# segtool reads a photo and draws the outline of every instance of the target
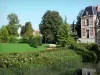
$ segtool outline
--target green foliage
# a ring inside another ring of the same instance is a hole
[[[74,72],[72,71],[71,70],[71,69],[69,70],[71,71],[68,71],[69,68],[74,68],[81,62],[81,57],[74,52],[73,51],[65,50],[58,50],[49,52],[48,51],[36,52],[32,53],[34,52],[26,53],[14,53],[4,54],[0,54],[0,75],[7,75],[5,74],[12,75],[12,74],[19,75],[34,75],[32,74],[39,75],[60,75],[58,74],[63,75],[65,75],[66,72]]]
[[[66,44],[71,44],[75,42],[73,38],[70,36],[70,32],[68,24],[64,24],[66,25],[62,25],[59,30],[59,34],[58,35],[60,44],[64,47]]]
[[[8,41],[8,34],[9,36],[8,31],[6,27],[7,26],[2,26],[1,31],[1,39],[5,41]]]
[[[38,41],[37,37],[33,37],[32,42],[32,47],[37,48],[38,46]]]
[[[59,40],[62,46],[65,46],[65,44],[68,44],[68,40],[69,34],[68,35],[69,30],[68,25],[62,25],[60,28],[58,36],[59,38]]]
[[[12,24],[14,25],[8,24],[7,27],[8,32],[10,36],[18,36],[18,32],[17,31],[18,29],[17,25]]]
[[[7,19],[9,20],[9,24],[12,24],[10,25],[15,24],[19,24],[19,20],[17,15],[13,13],[12,13],[8,15]]]
[[[69,46],[71,44],[76,44],[76,42],[74,38],[70,36],[68,38],[68,42]]]
[[[17,15],[13,13],[12,13],[8,15],[7,19],[9,20],[9,24],[7,25],[7,29],[10,36],[18,36],[18,31],[17,33],[18,28],[19,20]]]
[[[87,47],[85,47],[89,50],[94,51],[99,51],[99,48],[97,44],[93,43],[90,44],[89,43]]]
[[[21,28],[21,35],[23,38],[28,40],[30,36],[34,35],[33,34],[33,30],[32,26],[30,22],[26,22],[24,27],[23,25]]]
[[[88,46],[86,48],[90,51],[94,52],[97,56],[97,62],[96,60],[97,64],[100,60],[100,53],[99,46],[97,44],[93,43],[92,44],[88,44]]]
[[[76,32],[75,27],[76,27],[75,23],[75,19],[71,25],[71,29],[72,33],[75,33]]]
[[[45,11],[47,12],[43,15],[42,20],[39,26],[40,31],[43,36],[43,42],[47,43],[45,42],[50,43],[54,43],[58,42],[58,37],[57,37],[59,29],[59,28],[63,23],[61,16],[60,17],[59,12],[55,11],[53,11],[47,10],[49,11]]]
[[[82,56],[83,60],[83,62],[92,62],[96,63],[97,59],[98,61],[98,55],[93,51],[89,49],[91,49],[97,47],[97,46],[93,44],[79,43],[77,44],[72,44],[70,47],[70,48],[75,50],[76,52]]]
[[[17,43],[18,41],[16,37],[14,36],[9,36],[9,43]]]
[[[84,10],[81,10],[78,15],[77,18],[76,27],[75,28],[77,32],[77,35],[80,39],[81,37],[81,17],[83,13]]]
[[[30,36],[28,42],[29,45],[32,46],[33,36]]]
[[[21,27],[21,31],[20,35],[23,36],[25,32],[25,26],[23,26]]]
[[[42,37],[40,35],[36,35],[34,36],[30,36],[29,40],[28,41],[29,45],[35,48],[39,47],[37,46],[42,46]]]
[[[38,35],[36,36],[37,38],[39,47],[40,46],[42,46],[42,36]]]
[[[0,30],[0,38],[2,36],[1,31],[1,27]]]
[[[22,39],[19,39],[19,43],[28,43],[28,40],[24,38],[20,38]]]

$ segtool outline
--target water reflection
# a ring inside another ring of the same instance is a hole
[[[98,75],[99,71],[97,71],[99,68],[98,64],[90,63],[81,63],[80,68],[79,70],[78,68],[76,75]]]

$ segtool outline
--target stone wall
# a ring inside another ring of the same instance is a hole
[[[79,42],[82,43],[95,43],[95,39],[93,38],[79,38],[77,41],[78,44]]]

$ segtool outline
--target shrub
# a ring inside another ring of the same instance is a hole
[[[28,40],[23,38],[21,38],[20,40],[19,38],[19,43],[28,43]]]
[[[99,51],[98,45],[94,43],[90,44],[87,46],[88,51],[89,50],[96,51]]]
[[[13,36],[10,36],[9,39],[9,43],[17,43],[17,38]]]
[[[90,51],[93,52],[95,53],[93,54],[97,54],[94,56],[98,56],[95,58],[97,58],[96,62],[98,63],[100,60],[100,53],[99,46],[97,44],[93,43],[89,44],[88,44],[86,48]]]
[[[41,46],[42,46],[42,37],[40,36],[37,37],[38,41],[38,45]]]
[[[38,41],[37,37],[33,37],[32,42],[32,47],[37,48],[38,46]]]
[[[33,36],[30,36],[28,42],[29,45],[32,46],[33,38]]]
[[[34,36],[30,36],[29,40],[28,41],[29,45],[35,48],[37,48],[37,47],[42,45],[42,37],[38,35]]]
[[[90,50],[91,49],[95,49],[95,47],[98,47],[94,44],[90,44],[82,43],[77,43],[79,44],[74,44],[70,45],[70,47],[68,48],[75,50],[76,52],[77,53],[81,55],[83,59],[83,62],[96,62],[97,58],[97,57],[96,53]]]
[[[7,29],[6,26],[2,26],[2,28],[0,30],[0,34],[2,41],[3,42],[7,42],[8,40],[8,36],[9,34]]]
[[[66,72],[74,72],[70,70],[70,71],[67,69],[72,68],[76,68],[77,66],[78,65],[79,65],[81,61],[81,57],[74,52],[75,51],[64,50],[60,51],[62,50],[57,50],[55,51],[49,51],[51,52],[45,51],[39,52],[23,53],[17,53],[1,54],[0,57],[0,75],[14,75],[12,74],[17,75],[34,75],[32,74],[39,75],[66,75]]]

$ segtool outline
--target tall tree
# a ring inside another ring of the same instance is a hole
[[[70,36],[70,32],[69,25],[67,24],[65,24],[61,26],[59,32],[58,36],[59,38],[59,43],[62,44],[60,45],[64,47],[66,44],[71,44],[75,43],[74,39]]]
[[[7,18],[9,22],[9,24],[13,25],[14,24],[19,24],[19,20],[17,15],[13,13],[12,13],[8,15]]]
[[[77,17],[76,28],[75,28],[77,32],[78,37],[81,38],[81,18],[84,10],[81,10],[78,15]]]
[[[21,36],[26,39],[29,39],[30,36],[33,35],[33,29],[31,23],[32,22],[26,22],[24,27],[23,25],[21,28]]]
[[[59,14],[60,13],[56,11],[52,11],[48,10],[49,11],[45,11],[47,12],[43,15],[41,23],[39,24],[39,28],[41,33],[43,36],[43,42],[52,43],[56,43],[58,41],[58,37],[57,37],[59,29],[59,28],[62,24],[63,23],[62,18]]]
[[[60,45],[64,47],[66,44],[70,44],[74,43],[74,40],[71,35],[70,25],[67,23],[67,18],[65,16],[65,21],[64,19],[63,25],[60,26],[59,33],[58,31],[59,43],[62,44]]]
[[[9,33],[9,35],[18,36],[18,31],[17,33],[19,22],[19,20],[17,15],[13,13],[12,13],[8,15],[7,18],[9,22],[8,26],[7,24],[7,29]]]
[[[23,26],[21,27],[21,31],[20,35],[23,36],[25,32],[25,26]]]
[[[73,28],[71,28],[73,33],[75,32],[75,26],[76,28],[75,24],[75,20],[74,20],[71,27]]]
[[[59,41],[62,46],[65,46],[66,43],[68,43],[68,39],[69,35],[68,36],[69,29],[67,25],[62,25],[60,28],[59,33],[58,37],[59,35]]]

